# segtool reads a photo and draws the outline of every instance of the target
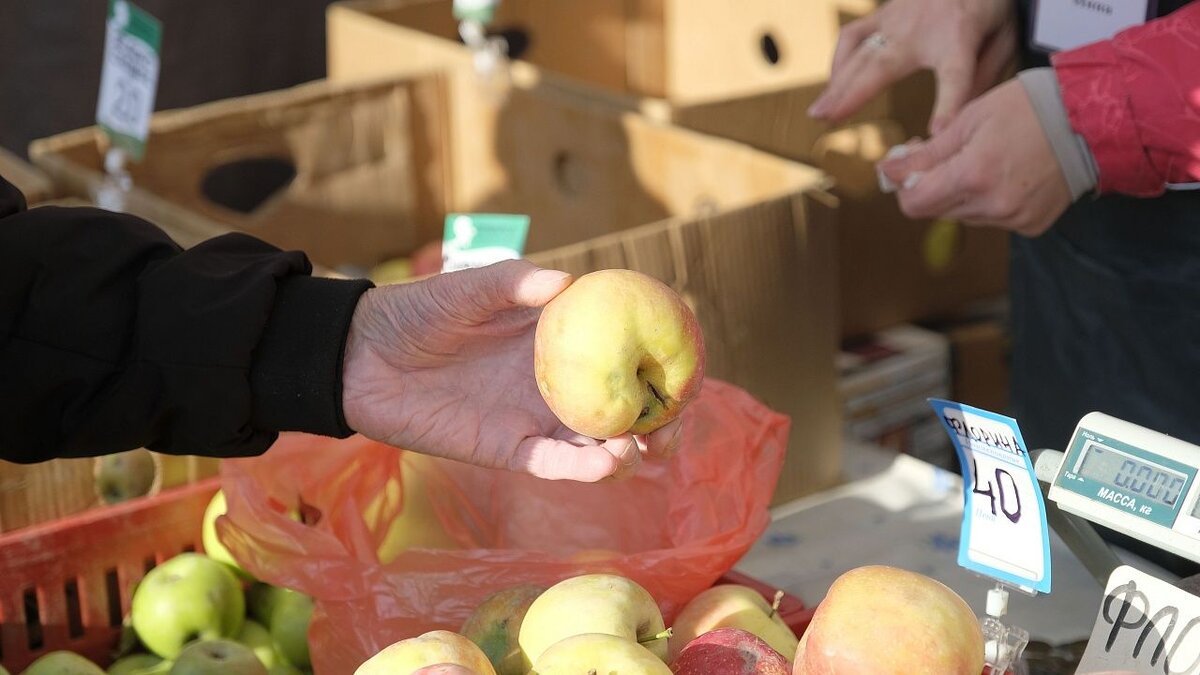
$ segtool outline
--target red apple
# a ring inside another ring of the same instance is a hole
[[[671,665],[671,671],[677,675],[709,675],[719,673],[723,675],[791,675],[791,665],[786,658],[773,649],[762,639],[747,631],[735,628],[720,628],[705,633],[689,642]]]

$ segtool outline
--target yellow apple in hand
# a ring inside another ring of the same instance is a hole
[[[528,675],[585,675],[591,673],[603,674],[616,673],[620,675],[671,675],[672,671],[659,657],[641,645],[623,638],[606,634],[582,634],[566,638],[550,646],[533,665]]]
[[[598,633],[617,636],[633,644],[641,643],[661,661],[665,661],[667,654],[666,632],[661,613],[652,596],[642,587],[630,579],[615,575],[593,574],[574,577],[557,583],[537,598],[526,613],[520,629],[519,643],[524,655],[526,667],[537,661],[543,652],[559,641],[575,635]]]
[[[747,631],[763,640],[790,662],[794,660],[798,642],[797,637],[771,604],[758,592],[748,587],[735,584],[721,584],[708,589],[695,596],[681,611],[672,625],[673,633],[670,643],[670,659],[672,663],[687,644],[701,635],[719,628],[737,628]]]
[[[678,293],[653,277],[629,270],[613,269],[590,273],[578,278],[544,308],[536,328],[534,358],[537,385],[550,410],[570,429],[594,439],[611,438],[629,432],[644,435],[675,419],[700,390],[705,369],[705,349],[701,329],[696,317]]]
[[[426,633],[418,637],[402,640],[386,648],[365,662],[355,671],[355,675],[389,675],[408,674],[425,667],[451,664],[464,667],[479,675],[495,675],[495,671],[482,651],[466,637],[453,632],[440,630]]]
[[[540,586],[526,584],[499,591],[484,600],[464,623],[460,633],[482,648],[498,675],[526,675],[527,671],[518,641],[520,629],[525,615],[533,602],[546,589]]]
[[[979,675],[984,667],[984,640],[978,620],[967,603],[955,592],[934,579],[906,570],[884,566],[866,566],[846,572],[835,581],[818,607],[800,645],[795,661],[794,675],[841,675],[855,673],[870,673],[874,675]]]

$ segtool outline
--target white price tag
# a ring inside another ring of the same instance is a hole
[[[140,160],[143,156],[156,95],[159,73],[162,26],[155,18],[125,0],[110,0],[106,32],[106,39],[96,120],[114,146],[119,147],[136,160]]]
[[[1031,43],[1035,48],[1049,52],[1074,49],[1094,42],[1110,39],[1122,30],[1142,24],[1155,15],[1157,0],[1036,0],[1032,13]]]
[[[964,473],[965,502],[958,563],[963,567],[1018,588],[1027,593],[1049,593],[1051,586],[1051,562],[1049,548],[1049,534],[1043,497],[1017,422],[1011,418],[955,402],[934,399],[930,401],[956,448]]]
[[[1200,673],[1200,597],[1189,594],[1161,580],[1128,566],[1120,566],[1110,576],[1091,636],[1076,672],[1082,675],[1117,672],[1148,674],[1154,673],[1189,674]]]

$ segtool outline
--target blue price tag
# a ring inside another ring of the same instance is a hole
[[[1016,420],[981,409],[947,400],[931,399],[931,404],[955,446],[964,476],[965,502],[958,561],[960,566],[1030,593],[1049,593],[1051,588],[1051,562],[1045,505],[1033,465]]]

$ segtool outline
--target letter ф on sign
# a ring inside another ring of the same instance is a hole
[[[1200,598],[1128,566],[1121,566],[1111,576],[1089,641],[1078,670],[1082,673],[1110,671],[1161,672],[1170,675],[1200,675]]]

